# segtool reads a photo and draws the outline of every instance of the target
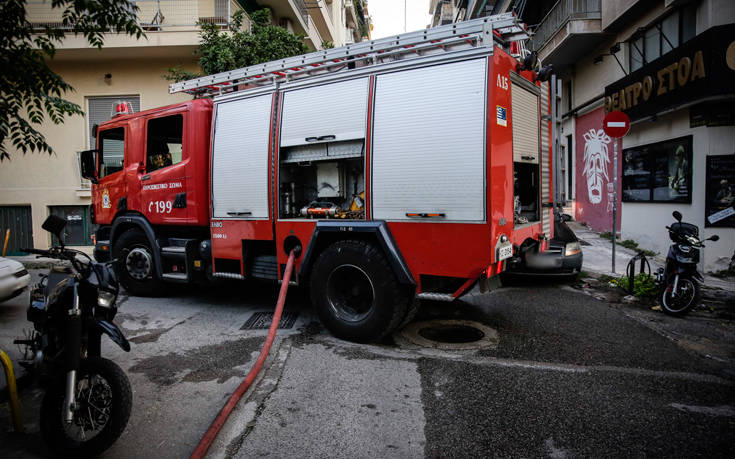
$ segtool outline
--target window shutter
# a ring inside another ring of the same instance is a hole
[[[98,125],[111,119],[113,105],[119,101],[126,101],[130,102],[135,113],[140,111],[140,96],[106,96],[102,97],[87,97],[87,121],[88,143],[90,150],[96,147],[96,139],[93,135],[92,128],[96,123]]]

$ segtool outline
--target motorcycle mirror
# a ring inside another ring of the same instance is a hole
[[[42,225],[42,228],[47,231],[56,236],[61,242],[62,238],[61,235],[67,223],[66,219],[63,218],[56,215],[49,215]]]
[[[708,239],[712,241],[716,241],[715,242],[719,240],[719,236],[718,235],[714,235],[709,238]]]
[[[677,211],[673,211],[672,216],[679,222],[683,221],[682,220],[682,215],[681,213]]]

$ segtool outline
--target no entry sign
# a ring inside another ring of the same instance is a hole
[[[606,134],[613,138],[619,138],[626,135],[630,128],[630,119],[623,111],[614,111],[607,114],[603,120],[603,129]]]

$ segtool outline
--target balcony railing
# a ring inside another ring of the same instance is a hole
[[[601,19],[601,0],[559,0],[542,20],[536,29],[533,39],[534,49],[539,50],[570,20],[581,19]]]
[[[215,0],[207,2],[201,2],[197,0],[138,0],[134,2],[139,8],[137,19],[141,27],[148,31],[159,31],[168,28],[194,28],[198,22],[213,23],[224,27],[228,26],[231,15],[241,8],[235,0]],[[26,6],[28,19],[36,29],[53,28],[71,28],[63,26],[63,8],[52,8],[49,0],[28,0]],[[247,29],[250,21],[246,19],[243,27]],[[303,0],[297,0],[303,4]]]
[[[309,15],[307,6],[305,0],[292,0],[297,11],[302,17],[303,23],[309,27]],[[316,3],[315,1],[311,3]]]

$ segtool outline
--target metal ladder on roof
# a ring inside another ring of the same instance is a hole
[[[342,47],[319,51],[202,77],[186,81],[174,83],[169,86],[169,93],[185,92],[200,97],[209,97],[235,91],[239,91],[347,69],[379,64],[396,60],[464,49],[468,47],[492,47],[496,43],[505,46],[511,42],[528,39],[529,35],[514,13],[510,12],[466,21],[375,40],[356,43]]]

